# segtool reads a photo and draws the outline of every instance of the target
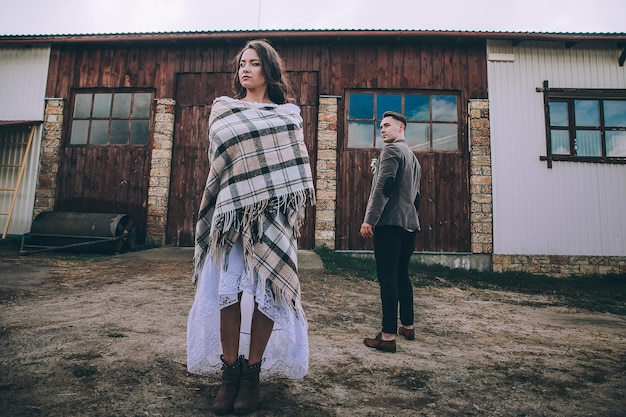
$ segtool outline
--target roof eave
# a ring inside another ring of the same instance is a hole
[[[246,39],[260,37],[275,39],[282,38],[316,38],[320,39],[335,38],[384,38],[388,37],[403,38],[441,38],[492,39],[526,41],[532,40],[543,41],[566,41],[570,42],[591,41],[626,41],[626,33],[567,33],[545,32],[506,32],[484,31],[451,31],[429,30],[359,30],[268,30],[234,31],[180,32],[139,33],[97,34],[54,35],[0,35],[0,44],[70,44],[93,43],[167,42]]]

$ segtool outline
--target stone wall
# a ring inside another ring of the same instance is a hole
[[[492,267],[494,272],[516,271],[560,277],[593,275],[618,274],[622,274],[626,273],[626,257],[578,256],[546,255],[493,255],[492,260]]]
[[[337,190],[337,142],[338,138],[337,131],[337,105],[338,97],[330,96],[319,96],[318,121],[317,174],[316,185],[316,213],[315,236],[315,246],[326,246],[331,249],[335,249],[335,225]]]
[[[47,211],[53,211],[55,202],[55,197],[57,182],[57,176],[59,168],[59,162],[62,139],[64,100],[60,98],[48,98],[45,102],[43,127],[41,148],[39,162],[38,184],[35,194],[35,201],[34,205],[33,218],[42,212]]]
[[[146,245],[153,246],[161,246],[165,244],[165,232],[167,221],[173,141],[175,118],[175,99],[155,99],[155,117],[149,188],[148,195],[146,238]]]
[[[488,254],[493,252],[493,214],[492,191],[491,150],[489,115],[489,100],[470,100],[469,107],[470,161],[470,214],[471,250],[472,254]]]

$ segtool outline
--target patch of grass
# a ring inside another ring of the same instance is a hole
[[[322,259],[325,269],[331,273],[337,275],[362,278],[375,281],[376,279],[376,266],[373,257],[366,256],[362,257],[333,251],[327,247],[317,247],[315,251]]]
[[[128,337],[125,334],[117,332],[114,332],[107,334],[107,337],[112,338],[121,338]]]
[[[626,274],[612,274],[597,276],[558,278],[521,272],[483,272],[461,269],[452,269],[437,265],[428,265],[411,261],[409,270],[413,284],[417,287],[436,286],[452,286],[464,289],[473,288],[515,292],[527,294],[548,295],[554,297],[555,305],[559,305],[621,315],[626,315]],[[328,271],[333,274],[352,277],[357,277],[369,280],[376,280],[376,267],[374,257],[361,257],[333,251],[325,246],[316,249]]]
[[[547,295],[553,297],[557,305],[622,315],[626,315],[626,274],[611,274],[600,276],[575,276],[564,278],[559,278],[520,272],[504,272],[500,273],[471,271],[459,269],[448,269],[441,267],[432,267],[418,264],[411,267],[412,279],[433,280],[442,282],[441,278],[452,285],[462,288],[472,288],[489,289],[529,294]]]

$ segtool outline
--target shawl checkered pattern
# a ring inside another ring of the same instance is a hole
[[[282,105],[254,103],[219,96],[213,103],[209,121],[209,155],[210,167],[196,226],[194,283],[197,280],[207,255],[226,268],[228,253],[237,239],[243,239],[245,270],[255,272],[264,285],[269,285],[276,299],[283,296],[294,309],[300,301],[300,288],[297,273],[297,240],[304,217],[307,201],[314,205],[314,189],[308,155],[303,136],[302,119],[298,107],[292,104]]]

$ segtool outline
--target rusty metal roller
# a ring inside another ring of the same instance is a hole
[[[30,253],[51,250],[63,250],[75,252],[123,253],[134,249],[136,236],[134,223],[131,217],[125,214],[111,213],[52,212],[43,212],[34,219],[31,228],[31,232],[22,239],[22,253]]]

